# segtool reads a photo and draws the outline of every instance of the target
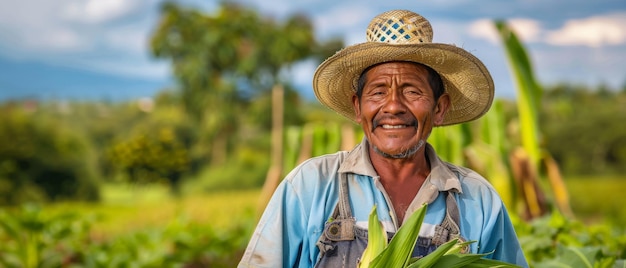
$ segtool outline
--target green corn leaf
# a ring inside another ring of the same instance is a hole
[[[526,152],[528,153],[534,167],[539,165],[540,154],[539,137],[538,114],[542,92],[541,88],[535,80],[530,60],[523,46],[511,28],[503,21],[496,21],[495,25],[500,35],[502,41],[505,47],[505,51],[516,83],[517,97],[517,105],[520,121],[520,126],[522,145]]]
[[[407,266],[409,262],[418,237],[420,228],[425,216],[427,208],[427,204],[424,204],[410,216],[404,224],[393,237],[387,247],[382,251],[380,255],[373,260],[370,267],[374,268],[383,267],[403,267]]]
[[[469,165],[475,170],[486,177],[500,195],[502,200],[509,208],[513,208],[515,189],[508,172],[506,164],[499,150],[491,144],[489,144],[483,141],[475,141],[475,142],[466,147],[464,151],[468,157]]]
[[[469,263],[463,266],[465,268],[482,268],[486,267],[495,268],[520,268],[521,266],[503,262],[498,260],[480,258],[475,260],[471,263]]]
[[[456,253],[452,254],[442,255],[431,268],[450,268],[465,267],[469,264],[477,261],[482,258],[486,254],[461,254]],[[484,267],[490,267],[489,265]]]
[[[410,268],[426,268],[431,267],[443,256],[457,244],[459,240],[455,239],[447,242],[438,247],[436,250],[425,256],[419,259],[408,266]]]
[[[303,129],[302,127],[292,127],[294,126],[285,128],[284,139],[284,153],[283,160],[284,158],[283,169],[283,173],[286,174],[297,165],[298,155],[301,149]]]
[[[484,259],[483,257],[491,253],[477,254],[469,254],[454,253],[450,254],[444,254],[434,261],[432,265],[428,266],[408,266],[414,268],[424,268],[428,267],[433,268],[454,268],[458,267],[471,268],[480,268],[487,267],[494,268],[492,267],[512,268],[521,267],[516,265],[515,265],[496,260],[488,259]]]
[[[465,164],[464,160],[463,149],[470,140],[471,134],[466,124],[458,124],[456,125],[447,126],[444,128],[434,128],[429,137],[429,142],[437,151],[440,156],[450,162],[456,164],[461,165]]]
[[[377,208],[375,204],[370,213],[368,223],[368,242],[367,247],[363,253],[359,263],[359,268],[364,268],[368,267],[373,259],[377,256],[387,247],[388,242],[387,234],[382,225],[378,219],[377,214]]]
[[[326,128],[324,125],[320,124],[315,124],[311,127],[313,128],[312,132],[313,140],[312,156],[318,156],[327,153],[326,149],[327,147],[327,135]]]
[[[469,246],[469,244],[475,243],[477,241],[472,241],[462,242],[458,239],[455,239],[450,241],[458,240],[458,242],[453,245],[453,247],[448,250],[445,254],[446,255],[450,254],[461,253],[461,250]]]
[[[341,127],[339,124],[335,123],[327,123],[325,126],[327,140],[326,141],[326,149],[324,153],[329,153],[334,152],[338,150],[340,150],[341,144]]]

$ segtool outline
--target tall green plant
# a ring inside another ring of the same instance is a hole
[[[464,165],[466,161],[463,152],[465,146],[470,142],[472,134],[470,132],[467,124],[458,124],[444,127],[434,128],[427,141],[437,150],[438,155],[447,161],[459,165]]]
[[[538,185],[539,171],[539,166],[543,160],[550,171],[548,176],[559,209],[565,213],[571,213],[567,192],[557,167],[547,151],[542,148],[540,140],[539,121],[538,115],[542,93],[542,89],[535,80],[530,60],[522,44],[513,31],[504,21],[495,21],[496,28],[504,45],[506,55],[514,78],[517,97],[517,104],[521,145],[521,149],[513,149],[512,154],[512,167],[526,201],[529,217],[537,217],[547,212],[544,196]]]
[[[538,110],[539,112],[542,91],[535,79],[529,58],[523,46],[511,28],[503,21],[496,21],[495,24],[505,48],[505,52],[514,78],[516,91],[518,115],[520,120],[521,142],[523,147],[529,155],[532,165],[537,166],[541,157],[539,137]]]
[[[481,120],[474,122],[468,124],[471,126],[471,143],[464,148],[464,153],[467,158],[468,165],[478,172],[485,175],[497,191],[501,197],[506,206],[513,211],[517,202],[516,197],[517,188],[511,176],[508,160],[510,147],[505,140],[506,132],[503,102],[496,100],[488,113]]]

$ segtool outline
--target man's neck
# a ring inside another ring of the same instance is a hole
[[[370,147],[369,150],[369,155],[373,166],[380,177],[387,183],[396,183],[403,184],[407,180],[417,179],[421,178],[424,179],[430,174],[430,165],[425,152],[425,146],[411,156],[406,158],[393,158],[385,157],[377,153]]]
[[[426,156],[424,147],[410,157],[400,159],[384,157],[370,148],[369,151],[370,158],[373,166],[380,177],[380,181],[386,193],[389,197],[396,217],[396,223],[400,224],[403,220],[406,214],[406,210],[410,205],[430,173],[430,166]]]

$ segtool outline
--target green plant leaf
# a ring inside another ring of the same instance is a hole
[[[626,260],[622,259],[618,260],[617,259],[613,265],[613,267],[621,267],[626,268]]]
[[[455,239],[447,242],[438,247],[436,250],[414,262],[407,267],[414,268],[425,268],[432,267],[438,260],[458,243],[459,239]]]
[[[497,260],[481,258],[474,261],[463,266],[465,268],[481,268],[485,267],[496,268],[513,268],[520,267],[520,266],[508,263],[507,263]]]
[[[561,257],[556,259],[563,264],[570,265],[570,267],[584,267],[593,268],[597,257],[601,253],[601,249],[597,247],[575,247],[567,246],[569,247],[562,246],[557,247],[557,255]]]
[[[537,168],[540,157],[538,114],[542,92],[541,88],[535,80],[530,60],[523,46],[512,29],[503,21],[496,21],[495,24],[505,48],[506,55],[516,84],[517,96],[517,104],[520,121],[520,127],[522,143],[523,148],[528,154],[532,162],[533,167]]]
[[[370,213],[368,221],[368,243],[366,248],[359,262],[359,267],[362,268],[368,267],[373,259],[377,256],[387,247],[388,242],[387,234],[379,220],[377,214],[377,208],[375,204]]]
[[[477,262],[481,258],[486,254],[460,254],[456,253],[454,254],[449,254],[441,256],[431,267],[434,268],[449,268],[466,267],[466,265]],[[484,267],[492,267],[490,266],[481,266]]]
[[[408,264],[415,246],[419,232],[427,210],[427,204],[424,204],[410,216],[403,225],[393,237],[385,250],[371,262],[371,267],[375,268],[380,267],[404,267]]]

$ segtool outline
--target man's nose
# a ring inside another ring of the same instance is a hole
[[[398,114],[406,112],[406,107],[402,100],[402,96],[400,92],[398,90],[392,89],[390,93],[385,101],[383,108],[383,112],[388,113],[394,114]]]

